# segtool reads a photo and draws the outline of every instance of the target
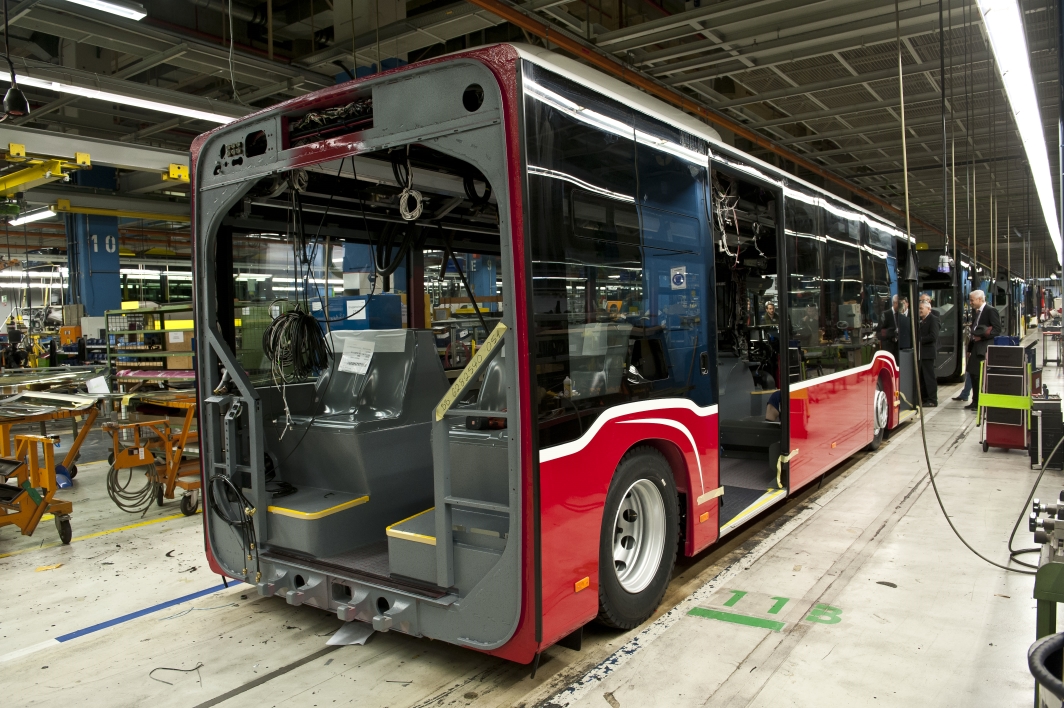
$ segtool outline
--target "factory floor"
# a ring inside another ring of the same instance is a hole
[[[534,680],[528,669],[450,645],[389,632],[373,634],[364,646],[326,646],[326,641],[341,625],[334,615],[258,596],[248,585],[223,586],[204,563],[201,515],[182,517],[174,500],[137,518],[116,511],[105,490],[106,465],[84,455],[74,491],[74,543],[61,547],[49,521],[27,540],[11,528],[0,528],[0,661],[6,705],[148,706],[308,706],[355,705],[368,708],[428,706],[777,706],[1027,706],[1033,699],[1025,653],[1035,637],[1031,578],[991,566],[964,548],[948,526],[927,478],[918,420],[898,429],[877,452],[859,455],[704,554],[680,562],[658,616],[633,632],[620,633],[589,625],[581,652],[556,646],[547,651]],[[1024,451],[981,450],[975,416],[952,399],[960,386],[941,386],[938,407],[925,411],[926,440],[942,499],[955,525],[975,548],[999,564],[1008,560],[1007,540],[1036,476]],[[1064,474],[1047,470],[1036,496],[1054,500],[1064,485]],[[1052,392],[1064,392],[1064,368],[1049,365],[1042,376]],[[1024,520],[1016,539],[1018,548],[1032,545]]]

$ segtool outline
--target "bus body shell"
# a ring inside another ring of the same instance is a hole
[[[614,470],[627,452],[641,445],[653,446],[670,462],[683,503],[683,553],[691,557],[720,539],[717,405],[701,407],[684,398],[665,398],[620,405],[605,411],[578,440],[535,452],[532,414],[526,410],[519,416],[522,514],[520,615],[511,638],[501,647],[477,650],[525,664],[543,650],[596,617],[598,610],[599,543],[605,499]],[[502,94],[511,230],[501,236],[512,241],[517,336],[524,342],[530,335],[528,293],[531,289],[524,206],[525,184],[522,126],[521,60],[526,60],[589,85],[647,115],[702,137],[715,149],[731,151],[708,126],[621,83],[571,61],[553,57],[549,52],[498,44],[437,58],[315,92],[265,109],[198,137],[191,148],[193,181],[192,223],[194,269],[202,236],[197,233],[198,178],[208,162],[204,149],[215,149],[218,137],[269,116],[339,104],[360,85],[423,71],[443,62],[473,61],[488,67]],[[871,363],[789,387],[790,451],[779,465],[785,495],[809,483],[872,441],[871,405],[876,382],[880,381],[890,403],[887,430],[899,425],[898,367],[890,353],[877,352]],[[361,136],[356,132],[297,147],[282,146],[284,157],[271,166],[276,173],[356,154],[360,150]],[[519,386],[527,397],[533,393],[533,364],[528,346],[517,346]],[[208,514],[204,514],[205,551],[212,572],[232,576],[214,556]],[[775,175],[780,184],[792,178],[753,158],[742,157],[763,174]],[[200,371],[199,420],[206,421],[207,377]],[[205,478],[210,454],[200,456]],[[200,320],[198,328],[212,325]]]

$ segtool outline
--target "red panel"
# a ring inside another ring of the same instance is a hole
[[[686,480],[681,473],[678,486],[688,488],[688,533],[696,526],[692,546],[703,547],[717,539],[717,497],[697,506],[698,497],[718,487],[716,407],[700,410],[687,400],[668,399],[627,404],[606,411],[578,441],[542,451],[540,469],[544,645],[554,642],[596,616],[598,609],[598,557],[604,502],[614,470],[627,451],[645,441],[657,447],[666,445],[680,455],[686,466]],[[587,576],[591,585],[577,593],[576,583]],[[697,524],[699,514],[710,512],[706,523]]]
[[[793,457],[790,463],[789,491],[794,491],[807,484],[869,443],[873,435],[871,408],[876,379],[882,370],[888,372],[888,380],[896,391],[897,381],[896,367],[889,354],[878,352],[871,364],[817,380],[802,388],[790,391],[790,446]],[[888,425],[896,424],[897,414],[892,405],[892,421]],[[893,390],[887,390],[888,400],[893,401]]]
[[[985,440],[990,447],[1010,449],[1026,449],[1028,444],[1026,426],[1020,426],[987,422],[985,429]]]

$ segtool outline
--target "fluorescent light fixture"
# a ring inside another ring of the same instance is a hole
[[[9,222],[10,226],[18,226],[54,217],[56,213],[55,207],[49,206],[44,208],[24,213]]]
[[[138,21],[147,15],[146,11],[143,6],[135,2],[131,2],[126,0],[68,0],[68,2],[124,17],[130,19]]]
[[[1042,122],[1029,61],[1029,56],[1021,13],[1016,0],[977,0],[984,23],[1029,164],[1044,217],[1059,262],[1063,264],[1060,226],[1057,217],[1052,178]]]
[[[39,88],[59,93],[75,95],[83,97],[147,109],[216,123],[225,124],[236,120],[236,118],[206,111],[202,111],[184,106],[159,102],[90,88],[61,83],[29,76],[20,73],[17,78],[19,85]],[[0,72],[0,81],[11,82],[10,72]]]

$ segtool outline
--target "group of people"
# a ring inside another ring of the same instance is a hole
[[[935,371],[940,323],[932,308],[930,295],[924,293],[919,296],[917,333],[921,402],[924,407],[937,407],[937,383]],[[879,333],[882,349],[891,352],[898,361],[901,351],[912,349],[912,337],[907,298],[893,295],[891,311],[884,317]]]
[[[972,403],[965,408],[973,411],[978,409],[979,379],[982,363],[985,359],[987,348],[1002,331],[1000,317],[995,307],[987,306],[985,294],[982,290],[973,290],[968,297],[972,310],[972,321],[968,330],[969,343],[968,347],[967,376],[964,389],[954,400],[965,401],[972,395]],[[920,385],[923,407],[937,407],[937,384],[935,370],[940,322],[932,308],[930,295],[921,293],[919,300],[919,319],[917,333]],[[892,298],[892,308],[882,323],[879,335],[883,349],[891,352],[897,360],[901,350],[911,349],[911,325],[909,321],[907,300],[896,295]]]

